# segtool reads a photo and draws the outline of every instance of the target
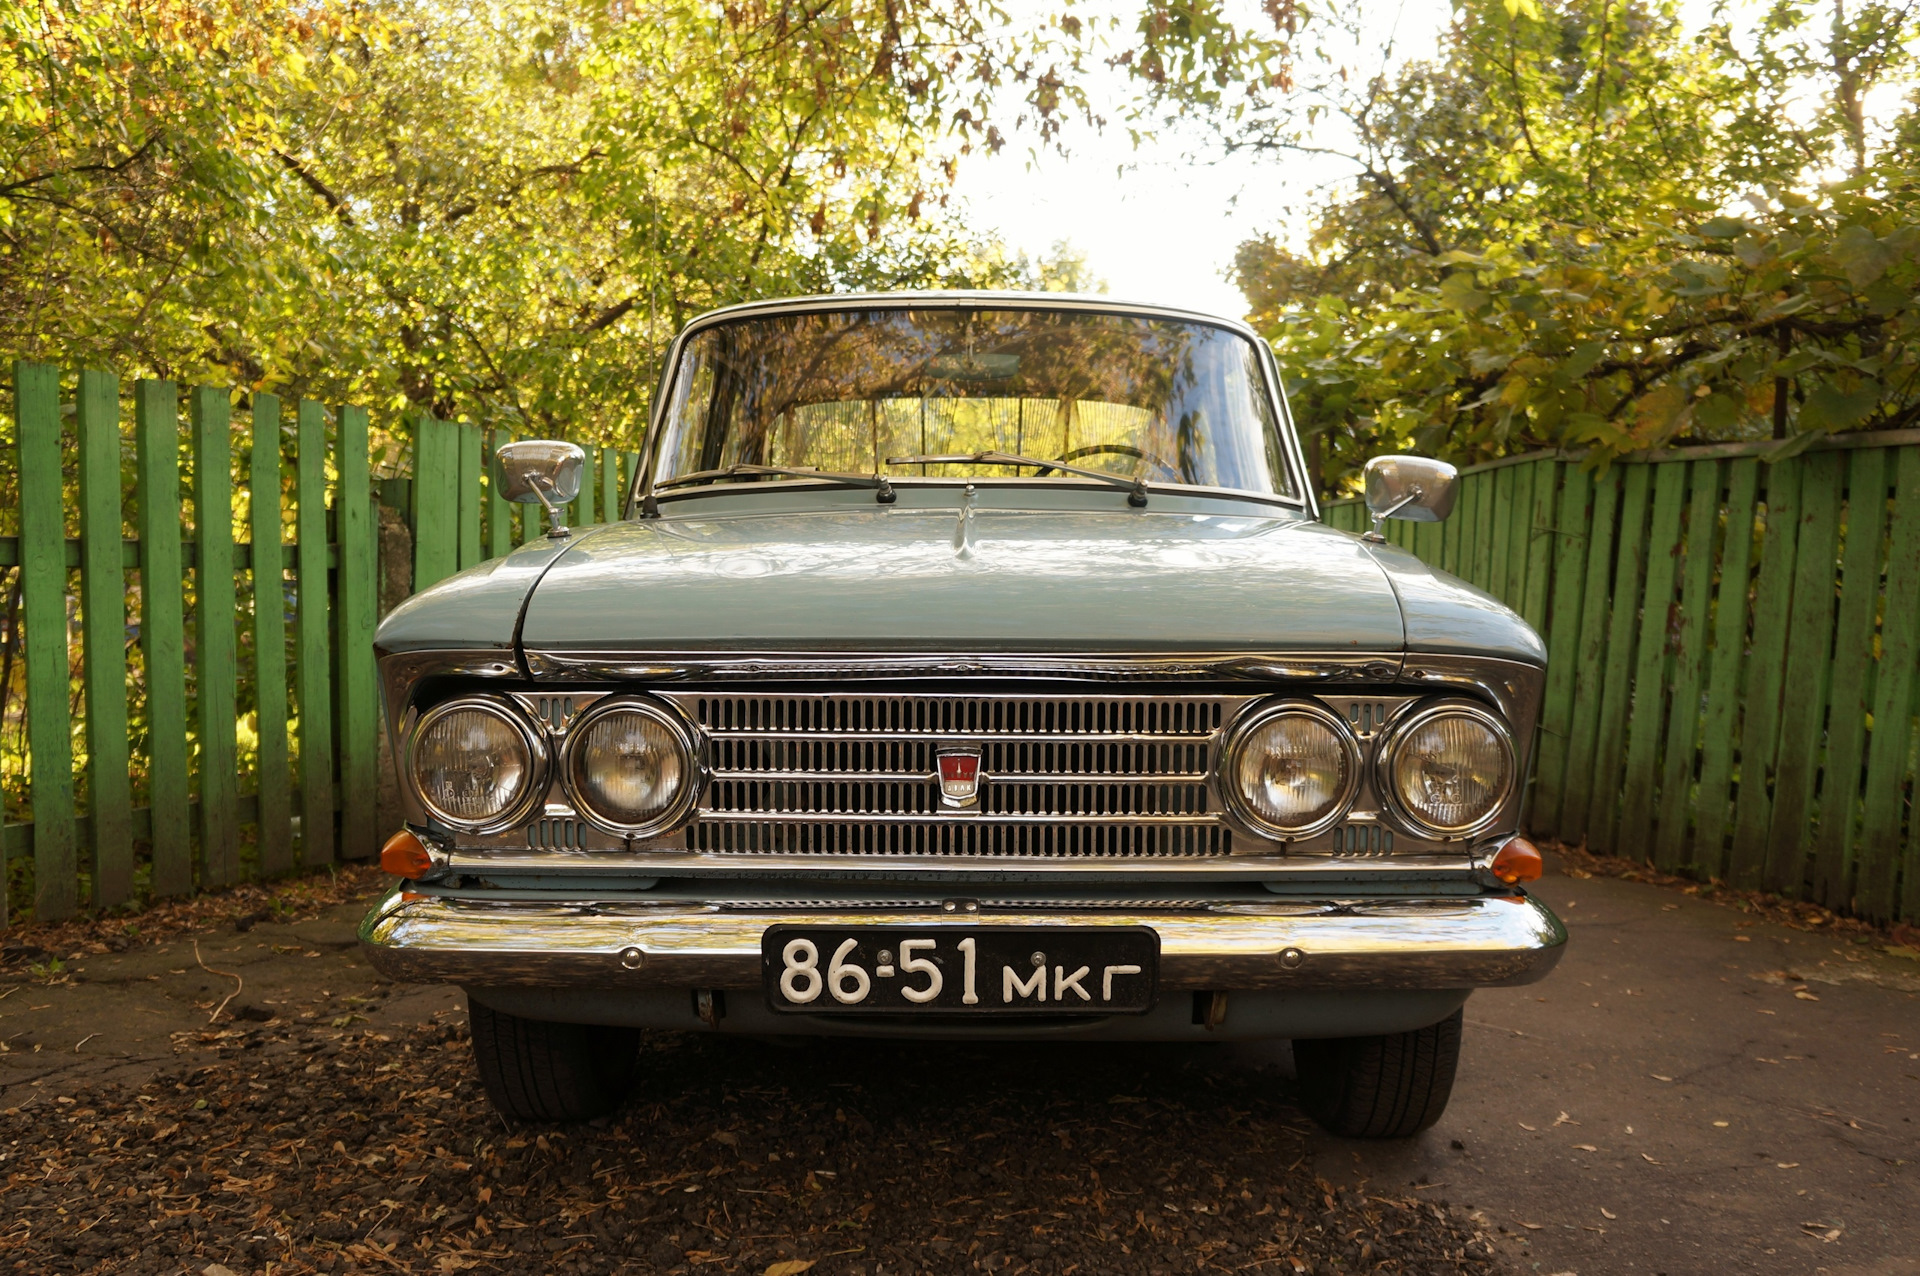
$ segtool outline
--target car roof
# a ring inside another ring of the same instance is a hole
[[[795,296],[740,303],[706,312],[687,322],[682,335],[712,324],[738,318],[851,309],[912,309],[997,307],[1125,314],[1203,323],[1224,328],[1257,342],[1260,336],[1242,320],[1184,308],[1128,301],[1105,295],[1017,290],[900,290],[896,291]]]

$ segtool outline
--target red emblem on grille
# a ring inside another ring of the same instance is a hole
[[[937,750],[937,759],[943,804],[950,807],[972,807],[977,801],[980,779],[981,750],[978,746],[943,746]]]

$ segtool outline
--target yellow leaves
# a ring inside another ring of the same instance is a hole
[[[770,1265],[763,1271],[763,1276],[798,1276],[814,1267],[816,1260],[781,1260]]]
[[[1638,447],[1655,447],[1671,438],[1682,423],[1682,417],[1691,411],[1692,397],[1684,386],[1669,382],[1650,390],[1635,401],[1633,437]]]

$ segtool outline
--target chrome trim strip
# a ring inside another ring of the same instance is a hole
[[[1000,772],[987,777],[999,785],[1108,785],[1131,784],[1167,786],[1207,784],[1211,776],[1205,773],[1162,772],[1158,773],[1066,772]],[[709,778],[717,781],[820,784],[911,783],[938,784],[938,773],[914,772],[798,771],[709,770]],[[813,737],[785,736],[744,737],[786,742],[810,739],[844,740],[848,737],[824,736]],[[1134,738],[1098,736],[1097,743],[1134,742]],[[968,735],[965,742],[997,742],[1008,737],[979,737]],[[895,737],[921,742],[929,737]],[[1204,745],[1204,738],[1195,738],[1190,743]]]
[[[1070,878],[1089,882],[1109,878],[1114,880],[1224,878],[1241,881],[1263,877],[1338,879],[1357,875],[1369,881],[1390,879],[1396,875],[1468,872],[1487,857],[1469,851],[1375,855],[1298,851],[1291,855],[1259,852],[1212,857],[1070,858],[996,858],[980,856],[833,855],[768,852],[694,852],[676,845],[620,850],[531,849],[522,844],[482,848],[455,847],[450,854],[450,873],[485,879],[520,875],[589,876],[631,872],[638,876],[706,877],[796,875],[824,881],[844,874],[864,880],[985,880]]]
[[[1402,653],[1204,653],[973,653],[830,651],[769,652],[584,650],[560,651],[528,648],[524,655],[534,679],[562,682],[823,679],[914,679],[979,676],[1114,680],[1211,679],[1264,682],[1301,681],[1320,683],[1391,682],[1399,678],[1406,658]],[[1434,677],[1444,681],[1444,666],[1433,663]]]
[[[996,912],[997,922],[1027,926],[1150,926],[1160,935],[1162,990],[1323,989],[1448,989],[1525,984],[1543,977],[1560,958],[1568,933],[1550,909],[1518,895],[1459,899],[1236,902],[1213,905],[1208,911],[1173,915],[1151,906],[1139,910]],[[359,928],[362,949],[376,969],[393,980],[491,986],[622,988],[664,987],[755,989],[761,982],[761,933],[772,925],[847,926],[901,923],[900,910],[846,907],[751,913],[686,902],[482,903],[396,892],[378,903]],[[932,911],[926,929],[994,924]]]
[[[851,824],[957,826],[952,810],[931,810],[927,812],[855,812],[788,810],[774,811],[738,811],[702,809],[697,817],[701,823],[786,824]],[[1217,816],[1209,813],[1163,814],[1107,813],[994,813],[982,811],[967,815],[963,824],[968,827],[994,825],[1187,826],[1200,830],[1221,827]],[[1055,781],[1062,787],[1073,781]]]

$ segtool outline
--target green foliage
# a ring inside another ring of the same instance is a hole
[[[1287,98],[1249,94],[1239,103],[1233,143],[1275,153],[1328,151],[1329,120],[1343,126],[1354,180],[1319,207],[1303,252],[1269,238],[1242,245],[1236,271],[1258,323],[1272,335],[1329,491],[1348,488],[1368,455],[1415,449],[1467,462],[1542,446],[1590,448],[1594,461],[1672,442],[1920,425],[1920,163],[1913,97],[1877,122],[1865,104],[1908,89],[1915,24],[1908,7],[1872,4],[1839,10],[1780,0],[1746,38],[1721,25],[1690,36],[1673,5],[1592,0],[1462,3],[1437,59],[1362,83],[1339,68]]]
[[[1024,283],[1040,275],[969,234],[943,211],[958,161],[970,148],[1004,140],[988,109],[1003,85],[1020,84],[1023,120],[1045,137],[1082,103],[1073,85],[1085,40],[1061,27],[1009,34],[987,0],[694,3],[617,0],[276,0],[0,0],[0,90],[0,347],[11,353],[114,365],[125,372],[217,381],[630,445],[637,440],[661,351],[680,322],[713,305],[773,294],[875,287]]]

